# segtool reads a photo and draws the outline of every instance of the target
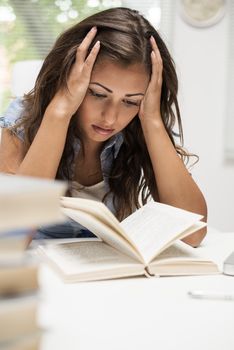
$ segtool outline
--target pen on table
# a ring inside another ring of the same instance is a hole
[[[221,300],[234,301],[234,293],[213,292],[211,292],[213,291],[192,290],[194,291],[189,291],[188,294],[191,297],[197,299],[202,299],[217,300]]]

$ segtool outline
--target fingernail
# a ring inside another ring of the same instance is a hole
[[[97,29],[97,27],[95,26],[93,27],[92,27],[91,31],[96,31]]]
[[[97,41],[94,46],[96,48],[100,45],[100,41]]]

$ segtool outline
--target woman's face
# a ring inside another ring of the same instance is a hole
[[[149,82],[149,76],[146,72],[143,65],[139,64],[132,64],[125,68],[109,60],[102,60],[95,65],[92,72],[89,86],[85,97],[77,112],[79,134],[83,142],[103,142],[122,130],[127,126],[138,113],[141,101],[143,98]]]

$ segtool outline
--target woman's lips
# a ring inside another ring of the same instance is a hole
[[[107,135],[111,134],[114,130],[114,129],[103,128],[96,125],[92,125],[92,126],[95,131],[96,132],[101,135]]]

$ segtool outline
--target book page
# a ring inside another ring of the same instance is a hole
[[[111,227],[122,235],[124,235],[123,229],[121,228],[120,223],[117,219],[112,213],[106,206],[104,203],[92,200],[80,198],[66,197],[61,197],[61,205],[66,208],[69,208],[83,211],[91,214],[103,222],[107,225]]]
[[[127,276],[133,275],[144,274],[144,266],[101,241],[88,240],[86,241],[81,241],[69,243],[51,244],[39,247],[38,253],[52,264],[62,276],[65,281],[71,281],[69,282],[94,280]]]
[[[178,240],[168,247],[163,251],[154,259],[151,261],[150,265],[159,264],[163,264],[167,261],[171,260],[176,261],[176,260],[181,261],[195,260],[204,262],[206,259],[200,254],[199,253],[197,249],[190,246],[182,241]]]
[[[120,235],[112,228],[107,225],[91,214],[78,210],[65,208],[61,208],[64,214],[85,227],[95,234],[97,237],[106,242],[111,246],[125,254],[133,258],[142,262],[142,259],[138,252],[134,250],[130,243],[126,240]]]
[[[73,219],[89,229],[97,236],[112,246],[118,249],[122,246],[116,246],[117,242],[123,243],[123,245],[130,248],[130,250],[136,252],[137,250],[134,244],[121,226],[119,221],[117,219],[107,207],[104,203],[92,200],[86,199],[66,197],[61,197],[61,203],[62,207],[72,209],[73,212],[73,216],[76,211],[77,215],[72,217]],[[104,231],[96,229],[97,225],[101,225],[104,224],[106,228],[110,228],[109,235],[107,230]],[[86,226],[80,221],[89,215],[89,217],[86,221]],[[143,262],[141,255],[138,251],[135,256]],[[92,221],[95,221],[96,225],[93,225]],[[122,252],[126,253],[126,249]],[[69,216],[69,211],[67,215]]]
[[[203,256],[197,248],[193,248],[181,241],[175,241],[171,246],[166,249],[155,258],[149,265],[147,269],[151,274],[168,275],[187,275],[215,273],[219,273],[218,267],[215,263],[208,259]]]
[[[134,244],[147,264],[158,254],[175,240],[186,236],[207,224],[202,223],[198,226],[193,227],[192,231],[186,231],[200,220],[203,216],[174,207],[152,201],[148,203],[121,222],[121,225],[129,238]]]

